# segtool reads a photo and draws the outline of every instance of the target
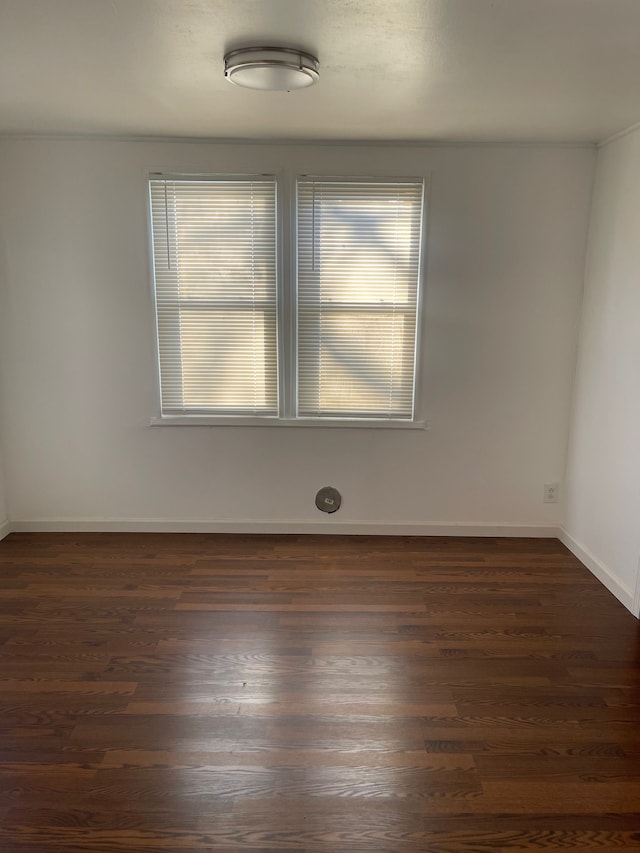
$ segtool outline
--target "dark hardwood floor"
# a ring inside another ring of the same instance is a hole
[[[640,849],[640,632],[637,621],[556,540],[114,534],[14,534],[0,543],[0,847],[4,853],[199,851],[317,853],[591,850]]]

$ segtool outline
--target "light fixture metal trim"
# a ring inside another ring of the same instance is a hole
[[[268,91],[287,91],[312,86],[319,78],[319,63],[317,58],[308,52],[295,48],[268,46],[253,46],[232,50],[224,56],[224,74],[227,80],[242,87]]]

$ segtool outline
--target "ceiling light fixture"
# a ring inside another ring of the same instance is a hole
[[[224,73],[227,80],[242,87],[267,91],[288,91],[312,86],[319,78],[319,63],[317,58],[306,52],[298,49],[279,47],[248,47],[231,51],[224,56]]]

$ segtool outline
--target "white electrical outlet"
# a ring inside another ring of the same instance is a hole
[[[544,503],[556,503],[558,500],[558,493],[559,487],[558,483],[544,483]]]

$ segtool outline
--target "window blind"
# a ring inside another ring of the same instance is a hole
[[[159,176],[150,180],[151,210],[162,415],[196,414],[278,416],[276,290],[276,185],[274,177],[207,178]]]
[[[362,181],[309,178],[297,179],[297,413],[299,417],[412,419],[414,415],[414,384],[423,200],[423,181]]]

